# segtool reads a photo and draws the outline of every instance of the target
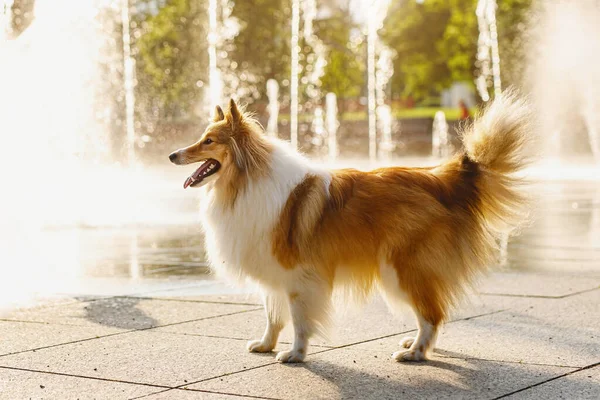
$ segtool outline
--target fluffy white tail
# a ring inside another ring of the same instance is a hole
[[[532,114],[526,101],[518,98],[514,92],[508,91],[496,99],[486,110],[483,115],[475,121],[473,125],[463,136],[464,147],[469,158],[484,168],[503,174],[510,174],[523,168],[531,161],[533,138],[531,126]]]
[[[528,197],[525,192],[523,179],[515,175],[532,161],[535,147],[532,125],[532,115],[529,105],[512,91],[508,91],[500,97],[496,99],[463,135],[463,142],[468,162],[478,164],[479,175],[476,184],[480,200],[478,206],[484,224],[488,226],[489,232],[496,236],[510,232],[527,220],[528,210]]]

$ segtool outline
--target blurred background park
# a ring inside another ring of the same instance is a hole
[[[199,138],[216,104],[224,105],[231,96],[255,113],[268,135],[288,140],[314,160],[335,166],[428,165],[441,161],[460,148],[456,133],[485,105],[511,86],[531,100],[541,140],[537,149],[541,162],[531,175],[546,182],[536,190],[553,195],[551,209],[576,210],[580,222],[571,226],[573,240],[594,242],[600,226],[600,191],[598,187],[600,151],[600,69],[596,67],[600,50],[600,2],[595,0],[0,0],[0,130],[3,140],[3,183],[10,195],[2,197],[3,225],[0,229],[4,254],[16,278],[7,282],[5,293],[12,293],[10,283],[36,275],[44,287],[53,276],[74,277],[82,276],[139,278],[192,275],[206,271],[196,213],[197,191],[182,192],[181,185],[188,172],[168,164],[168,153]],[[532,240],[545,249],[553,247],[549,227],[566,226],[572,214],[552,214],[550,225],[538,226]],[[524,259],[516,243],[514,259]]]
[[[17,93],[28,93],[23,109],[41,108],[36,117],[59,144],[54,151],[101,161],[123,163],[154,161],[178,146],[198,138],[213,107],[232,97],[249,106],[271,134],[298,142],[298,147],[316,157],[385,157],[431,154],[435,112],[444,144],[446,129],[451,143],[458,121],[472,114],[504,87],[518,87],[523,94],[536,94],[556,150],[588,154],[599,151],[588,137],[597,136],[594,117],[588,115],[599,77],[588,58],[597,48],[597,29],[592,25],[599,11],[595,0],[570,1],[564,0],[272,0],[241,1],[223,0],[3,0],[4,41],[16,48],[2,58],[12,57],[14,70],[3,75],[13,82],[21,80]],[[568,118],[569,140],[560,140],[556,120]],[[31,101],[41,92],[53,97],[40,105]],[[27,64],[35,65],[34,78],[22,78]],[[75,135],[66,129],[88,131]]]

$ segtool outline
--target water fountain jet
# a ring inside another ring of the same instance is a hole
[[[269,79],[266,84],[266,88],[268,100],[268,104],[267,108],[269,116],[266,132],[269,136],[274,137],[278,137],[278,125],[279,103],[278,97],[279,95],[279,85],[275,79]]]
[[[326,128],[325,130],[324,113],[322,107],[316,106],[314,110],[312,125],[311,129],[313,133],[311,144],[321,150],[324,148],[325,142]]]
[[[337,116],[338,111],[337,104],[337,99],[335,93],[329,92],[326,96],[326,115],[327,137],[328,158],[330,163],[334,163],[336,160],[338,155],[337,136],[337,130],[339,126],[339,122]]]
[[[376,114],[376,102],[375,79],[375,53],[377,34],[377,22],[376,18],[377,14],[373,11],[376,7],[371,7],[368,12],[367,31],[367,93],[368,97],[367,101],[368,113],[369,152],[369,159],[372,164],[376,161],[377,153],[376,145],[377,137]]]
[[[392,126],[393,118],[390,106],[384,104],[379,106],[377,109],[377,115],[379,126],[381,133],[381,140],[379,144],[379,157],[381,161],[388,163],[392,161],[392,155],[395,148],[395,144],[392,137]]]
[[[575,2],[545,0],[538,2],[535,11],[536,20],[532,25],[529,32],[527,83],[532,92],[532,99],[538,119],[542,149],[546,166],[557,173],[564,173],[575,165],[600,165],[600,119],[598,110],[600,105],[600,69],[597,68],[596,55],[600,53],[600,31],[597,22],[600,17],[600,4],[595,0],[580,0]]]
[[[218,14],[218,0],[209,0],[208,5],[209,27],[208,42],[209,64],[209,106],[211,109],[216,105],[223,104],[223,85],[221,75],[217,63],[217,59],[218,27],[217,12]]]
[[[498,38],[496,18],[496,0],[479,0],[476,10],[479,32],[477,57],[479,65],[479,75],[475,81],[477,89],[483,101],[486,102],[490,100],[488,89],[490,77],[492,78],[495,96],[501,96],[501,90],[500,59],[498,48]]]
[[[127,158],[129,167],[134,167],[136,163],[136,158],[135,149],[136,143],[135,120],[135,95],[134,91],[135,83],[135,61],[131,54],[130,16],[129,7],[129,0],[123,0],[121,9],[122,25],[123,57],[123,71],[125,98],[125,120],[127,143]]]
[[[2,45],[2,42],[6,40],[12,36],[12,7],[15,0],[3,0],[0,4],[0,45]]]
[[[381,27],[389,6],[390,0],[376,0],[372,2],[364,2],[365,12],[367,18],[366,25],[367,47],[367,100],[368,122],[369,144],[369,160],[372,165],[377,161],[377,107],[383,104],[383,88],[389,79],[390,75],[391,55],[382,45],[379,40],[378,31]],[[379,48],[379,60],[384,67],[378,74],[378,50]]]
[[[450,156],[451,152],[449,139],[448,132],[448,126],[445,114],[441,109],[435,113],[433,125],[432,130],[432,156],[438,158],[446,158]]]
[[[300,0],[292,0],[291,40],[291,68],[290,91],[290,140],[292,148],[297,149],[298,147],[298,130],[299,94],[298,90],[299,78],[299,58],[300,48],[298,44],[300,32],[299,33],[300,19]]]

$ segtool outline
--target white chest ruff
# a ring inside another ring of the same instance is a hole
[[[251,201],[239,199],[234,209],[225,209],[209,201],[206,207],[203,203],[203,224],[205,232],[205,249],[214,270],[236,280],[242,280],[249,278],[260,281],[262,277],[262,272],[267,269],[271,270],[278,265],[272,254],[270,237],[276,220],[272,214],[279,214],[281,206],[277,204],[266,205],[255,202],[252,208]]]
[[[206,252],[212,267],[216,272],[236,281],[243,281],[248,278],[264,285],[277,287],[292,279],[293,272],[280,266],[273,254],[272,247],[273,230],[278,222],[283,208],[292,190],[303,180],[307,173],[312,172],[303,159],[296,157],[290,158],[290,153],[284,149],[277,149],[273,155],[272,174],[268,177],[253,181],[239,194],[232,209],[215,203],[214,194],[208,191],[201,204],[202,222],[205,233]]]

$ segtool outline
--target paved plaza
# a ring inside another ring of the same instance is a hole
[[[408,310],[393,316],[379,297],[361,308],[340,308],[329,339],[315,338],[305,364],[285,365],[275,362],[275,354],[251,354],[246,351],[246,341],[261,337],[265,320],[257,294],[241,293],[207,277],[197,227],[139,230],[135,232],[83,232],[80,244],[96,248],[81,260],[90,275],[74,288],[61,288],[32,307],[4,310],[0,317],[0,399],[225,399],[248,398],[289,399],[414,399],[419,398],[494,399],[600,399],[600,189],[597,182],[553,182],[538,185],[538,192],[543,195],[536,207],[533,224],[510,242],[507,263],[486,276],[443,328],[431,360],[423,363],[397,363],[390,358],[402,337],[415,333],[415,320]],[[287,327],[276,350],[290,347],[291,329]],[[109,248],[122,249],[121,253],[108,253]]]

